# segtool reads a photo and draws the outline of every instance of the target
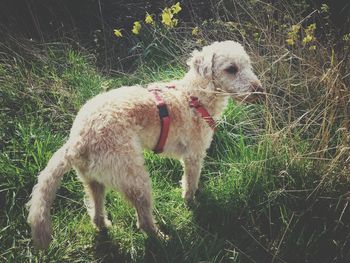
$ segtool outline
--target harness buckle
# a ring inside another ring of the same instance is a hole
[[[164,118],[169,116],[169,113],[167,107],[165,103],[161,103],[163,104],[159,104],[157,105],[159,112],[159,114],[160,118]]]
[[[191,96],[190,95],[190,99],[189,103],[190,107],[198,108],[200,105],[198,98],[199,97]]]

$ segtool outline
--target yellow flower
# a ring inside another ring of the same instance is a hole
[[[133,26],[132,33],[136,34],[136,35],[140,33],[141,25],[142,24],[138,21],[135,21]]]
[[[301,26],[298,24],[294,25],[292,25],[292,30],[291,31],[296,34],[299,30]]]
[[[309,47],[309,50],[316,50],[316,45],[313,45]]]
[[[173,15],[170,8],[165,8],[163,11],[161,17],[162,15],[162,23],[167,26],[171,28],[173,27],[173,23],[172,21]]]
[[[146,13],[145,22],[147,24],[155,25],[155,23],[152,16],[148,13]]]
[[[314,36],[308,35],[304,37],[302,41],[303,45],[305,45],[310,42],[313,41],[313,37]]]
[[[178,23],[178,19],[172,19],[172,24],[173,28],[175,25],[176,27]]]
[[[178,24],[178,19],[176,19],[175,20],[174,15],[179,13],[182,9],[179,2],[169,8],[168,7],[164,8],[161,15],[162,17],[162,23],[166,26],[170,28],[172,28]]]
[[[322,4],[320,10],[321,8],[321,13],[328,13],[330,8],[329,7],[327,4]]]
[[[192,34],[193,36],[197,36],[199,32],[199,30],[198,26],[194,27],[192,30]]]
[[[180,2],[177,2],[176,4],[171,7],[171,10],[173,14],[178,14],[182,9],[180,5]]]
[[[292,25],[291,29],[288,33],[288,38],[286,39],[286,43],[291,46],[293,46],[298,39],[298,33],[301,27],[299,24],[295,24],[297,25]]]
[[[312,23],[314,24],[311,24],[307,27],[306,31],[309,32],[314,32],[316,28],[316,23]]]
[[[259,41],[260,36],[258,32],[254,32],[256,33],[253,33],[253,36],[255,41]]]
[[[196,44],[201,45],[201,46],[206,44],[206,41],[203,39],[197,39]]]
[[[123,37],[122,32],[121,34],[121,29],[114,29],[114,35],[119,38]]]
[[[350,33],[346,34],[343,35],[343,39],[345,42],[349,42],[350,40]]]
[[[293,39],[289,38],[287,40],[286,38],[286,43],[291,46],[292,46],[296,43],[295,42]]]
[[[292,33],[297,34],[298,33],[300,29],[300,25],[296,24],[297,25],[292,25],[292,31],[291,29]]]
[[[316,30],[316,24],[314,23],[312,24],[310,24],[305,30],[306,35],[309,35],[314,36],[315,28]]]

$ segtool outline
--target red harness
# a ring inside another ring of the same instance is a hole
[[[167,140],[171,120],[169,114],[166,103],[165,103],[160,94],[161,90],[159,89],[152,89],[148,91],[153,93],[155,97],[161,123],[161,130],[157,145],[156,146],[153,151],[156,153],[162,153]],[[215,131],[216,124],[214,120],[209,113],[200,103],[197,97],[193,96],[190,96],[189,105],[190,107],[195,109],[199,114],[208,124]],[[167,86],[167,88],[176,88],[172,84],[171,86]]]
[[[151,89],[153,90],[149,90],[154,94],[159,113],[159,115],[161,123],[161,129],[160,134],[157,145],[156,146],[153,151],[156,153],[162,153],[168,136],[170,123],[170,118],[168,110],[166,105],[164,101],[160,95],[161,90],[157,89]]]
[[[198,97],[192,96],[190,96],[190,100],[189,103],[190,107],[195,108],[196,110],[199,114],[208,124],[211,128],[215,131],[216,124],[214,119],[213,119],[209,113],[200,103],[198,99]]]

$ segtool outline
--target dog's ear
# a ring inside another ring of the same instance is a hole
[[[190,59],[187,61],[187,65],[189,65],[196,73],[202,77],[210,80],[213,78],[212,73],[213,75],[214,52],[203,49],[202,51],[194,50],[191,55],[192,55]]]

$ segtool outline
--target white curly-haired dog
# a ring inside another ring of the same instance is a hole
[[[249,57],[241,45],[233,41],[214,42],[200,51],[195,50],[187,63],[190,68],[184,78],[171,83],[172,88],[166,83],[154,83],[145,88],[139,85],[119,88],[97,95],[86,103],[80,110],[73,124],[68,141],[53,155],[45,169],[40,173],[28,204],[30,208],[28,220],[31,226],[34,243],[41,248],[46,248],[51,240],[51,229],[50,208],[63,175],[73,167],[84,184],[89,201],[88,209],[93,223],[98,229],[103,229],[111,224],[106,215],[104,206],[105,186],[119,191],[136,209],[139,228],[149,234],[163,236],[154,223],[152,211],[151,180],[144,164],[143,149],[154,149],[160,140],[163,121],[160,117],[159,101],[165,102],[170,120],[167,139],[163,144],[162,154],[180,159],[184,168],[184,174],[182,180],[183,196],[186,202],[192,200],[198,186],[202,163],[214,133],[211,116],[214,120],[219,118],[227,104],[230,97],[242,101],[253,102],[264,95],[264,91],[257,77],[253,72]],[[209,113],[207,117],[202,111]]]

